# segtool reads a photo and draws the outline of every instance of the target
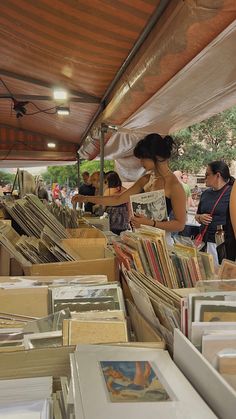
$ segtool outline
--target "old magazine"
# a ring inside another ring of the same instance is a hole
[[[140,215],[152,219],[159,221],[163,221],[163,220],[167,219],[167,211],[164,190],[155,191],[147,192],[130,196],[131,207],[133,215]]]

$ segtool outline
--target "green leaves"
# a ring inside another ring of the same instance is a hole
[[[46,172],[42,175],[45,182],[49,184],[55,183],[55,182],[60,184],[61,187],[65,185],[71,187],[76,187],[78,183],[78,170],[77,163],[73,165],[59,166],[49,166]],[[87,171],[91,174],[96,171],[100,170],[100,162],[96,160],[92,161],[82,161],[80,165],[80,175],[85,171]],[[105,160],[104,164],[104,168],[105,172],[110,170],[114,170],[114,161],[107,161]]]
[[[223,160],[230,165],[232,161],[236,159],[236,107],[234,107],[199,123],[175,133],[173,136],[177,145],[177,150],[171,162],[171,168],[174,170],[178,169],[196,173],[210,162],[214,160]]]

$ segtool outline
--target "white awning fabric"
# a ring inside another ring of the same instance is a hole
[[[236,104],[236,22],[236,20],[187,65],[130,117],[124,123],[105,145],[105,159],[115,159],[117,168],[123,179],[131,181],[137,179],[137,172],[138,160],[133,157],[133,149],[138,141],[149,133],[157,132],[163,135],[175,132],[180,129],[208,118]]]
[[[182,128],[194,124],[235,105],[236,99],[236,23],[236,19],[219,35],[155,94],[124,122],[117,131],[105,144],[105,159],[116,159],[116,167],[123,181],[135,181],[143,172],[138,160],[133,155],[133,150],[138,141],[150,132],[157,132],[163,135],[175,132]],[[80,157],[88,159],[99,154],[99,139],[89,139],[80,150]],[[42,163],[34,161],[33,166],[39,165]],[[43,166],[50,163],[43,161]],[[10,167],[8,162],[6,166]]]

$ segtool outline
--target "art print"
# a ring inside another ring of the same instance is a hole
[[[111,402],[161,402],[171,400],[169,395],[159,380],[149,361],[101,361],[100,364],[104,377],[109,398]]]

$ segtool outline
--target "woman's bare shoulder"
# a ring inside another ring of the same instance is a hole
[[[183,188],[181,183],[173,173],[172,173],[168,176],[168,180],[167,180],[170,185],[174,188]]]
[[[146,185],[145,184],[149,182],[151,174],[149,173],[144,175],[140,178],[139,179],[137,182],[142,186],[142,187]]]

